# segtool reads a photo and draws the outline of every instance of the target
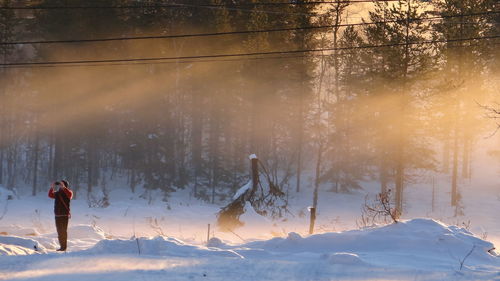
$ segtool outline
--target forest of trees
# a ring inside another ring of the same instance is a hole
[[[486,125],[482,105],[499,101],[499,3],[493,0],[382,1],[366,4],[343,1],[326,4],[304,4],[309,0],[297,0],[285,5],[258,5],[256,0],[220,0],[192,1],[182,0],[183,5],[169,6],[167,1],[145,0],[73,1],[45,0],[32,1],[31,5],[50,9],[8,9],[27,5],[24,1],[0,0],[1,67],[0,72],[0,184],[9,188],[30,186],[34,195],[56,179],[67,178],[82,197],[117,182],[133,192],[140,186],[164,191],[165,199],[176,189],[189,189],[193,196],[214,203],[224,202],[248,179],[248,155],[255,152],[284,191],[290,193],[313,187],[339,193],[361,188],[361,181],[378,181],[381,191],[394,190],[396,208],[403,210],[406,185],[426,181],[435,174],[449,174],[452,205],[461,213],[460,182],[472,176],[472,154],[476,144],[492,127]],[[212,33],[272,29],[287,29],[278,31],[155,39],[78,42],[83,39]],[[95,62],[105,60],[161,57],[186,57],[173,60],[122,62]],[[80,60],[93,62],[58,65],[8,65],[20,62],[72,62]],[[73,40],[77,42],[25,44],[21,41]],[[259,53],[251,56],[202,58],[211,55]],[[366,5],[366,14],[352,16],[353,6]],[[294,27],[326,26],[322,28],[294,28]],[[276,53],[297,50],[310,51]]]

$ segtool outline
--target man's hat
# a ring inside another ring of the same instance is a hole
[[[66,180],[61,180],[61,181],[64,185],[64,186],[68,188],[69,186],[69,182]]]

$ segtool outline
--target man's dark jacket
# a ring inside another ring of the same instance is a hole
[[[56,217],[59,216],[70,216],[70,200],[72,199],[73,193],[70,189],[66,188],[61,188],[56,192],[55,193],[53,189],[50,189],[48,195],[49,197],[55,199],[54,204],[54,213]]]

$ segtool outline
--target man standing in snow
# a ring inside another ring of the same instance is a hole
[[[67,181],[63,180],[62,181],[53,183],[48,193],[48,197],[55,199],[54,204],[54,208],[55,220],[58,236],[60,247],[57,251],[65,251],[67,247],[67,230],[69,218],[71,217],[70,208],[70,201],[73,196],[73,192],[69,189],[69,185]]]

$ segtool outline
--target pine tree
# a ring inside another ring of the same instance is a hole
[[[461,195],[459,191],[459,175],[460,153],[462,157],[461,161],[462,165],[461,173],[463,178],[471,178],[471,154],[473,141],[473,136],[478,133],[474,131],[477,126],[476,119],[478,115],[476,101],[480,100],[479,91],[474,98],[466,93],[482,87],[481,80],[476,74],[482,72],[485,62],[478,54],[484,53],[486,42],[462,41],[458,42],[450,42],[442,46],[441,51],[445,63],[443,73],[447,80],[442,82],[453,86],[444,92],[446,101],[452,100],[452,107],[445,109],[444,115],[449,124],[450,132],[445,140],[451,147],[451,206],[455,206],[455,215],[462,215]],[[493,8],[493,1],[486,0],[482,1],[464,1],[448,0],[436,4],[438,13],[444,17],[443,21],[434,25],[437,38],[451,40],[459,38],[469,38],[483,36],[488,28],[487,17],[466,15],[487,11]],[[445,17],[449,15],[464,15],[459,17]],[[448,155],[444,161],[448,162]]]
[[[418,122],[412,95],[419,89],[414,89],[416,80],[428,69],[429,51],[426,46],[412,43],[424,41],[428,27],[426,22],[411,20],[413,19],[423,17],[424,6],[419,2],[408,0],[394,3],[384,2],[375,2],[375,10],[370,13],[370,22],[385,22],[379,24],[366,26],[365,33],[368,45],[395,45],[390,47],[374,48],[368,63],[372,69],[371,75],[373,94],[379,94],[379,99],[388,101],[373,115],[380,121],[379,125],[380,133],[377,149],[382,161],[379,166],[382,191],[387,187],[382,186],[387,180],[383,178],[392,174],[395,187],[395,195],[396,209],[401,214],[403,210],[403,195],[404,187],[408,179],[410,169],[431,168],[428,159],[432,159],[430,152],[426,147],[425,143],[414,141],[418,136],[412,125]]]
[[[16,81],[8,77],[14,77],[13,72],[2,68],[0,71],[0,156],[0,185],[4,184],[11,189],[16,182],[16,169],[18,158],[16,154],[18,145],[15,141],[15,138],[17,117],[12,107],[14,105],[13,101],[15,98],[9,92],[9,85],[11,88]],[[7,9],[0,10],[0,41],[5,42],[12,41],[15,37],[15,27],[20,24],[20,20],[15,15],[14,11]],[[14,45],[0,45],[0,51],[1,61],[7,63],[12,59],[16,52]],[[12,5],[12,1],[8,0],[1,0],[0,6],[7,7]],[[4,161],[7,165],[6,175],[4,174]]]

